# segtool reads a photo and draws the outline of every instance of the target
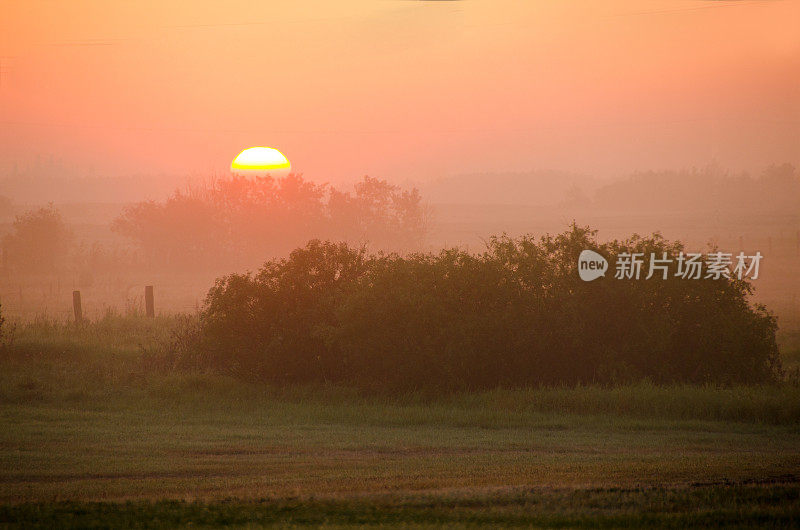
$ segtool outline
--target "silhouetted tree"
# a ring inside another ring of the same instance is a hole
[[[29,211],[17,217],[13,223],[13,232],[5,237],[3,241],[4,248],[7,253],[7,264],[19,272],[52,272],[66,264],[66,259],[72,237],[71,232],[66,225],[60,213],[51,203],[46,207],[35,210]]]

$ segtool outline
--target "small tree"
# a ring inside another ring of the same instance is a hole
[[[64,262],[67,256],[72,235],[60,213],[51,203],[46,207],[29,211],[17,217],[13,224],[13,232],[5,237],[3,241],[4,248],[7,253],[7,263],[13,268],[30,272],[51,272]]]

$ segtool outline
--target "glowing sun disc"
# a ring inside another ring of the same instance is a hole
[[[290,165],[289,161],[281,152],[276,149],[268,147],[252,147],[242,151],[236,156],[231,164],[231,169],[234,170],[250,171],[254,170],[258,171],[281,170],[289,169]]]

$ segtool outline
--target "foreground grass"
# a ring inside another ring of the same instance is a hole
[[[188,402],[203,408],[205,401],[231,400],[257,408],[274,406],[278,402],[298,403],[323,409],[337,407],[337,415],[351,409],[356,416],[387,415],[382,406],[391,402],[393,414],[402,414],[405,418],[396,420],[417,423],[447,423],[492,426],[496,420],[501,426],[513,421],[522,422],[529,414],[608,415],[649,419],[730,421],[791,425],[800,424],[800,385],[796,381],[773,385],[724,387],[681,385],[659,386],[644,383],[614,387],[558,387],[488,391],[433,397],[414,393],[387,398],[359,394],[351,389],[330,387],[277,389],[211,374],[191,374],[175,372],[161,362],[157,352],[170,337],[171,330],[181,322],[181,317],[162,317],[151,319],[111,315],[82,327],[45,320],[19,325],[15,333],[14,348],[0,355],[0,404],[53,403],[83,405],[140,403],[160,407],[176,402]]]
[[[682,488],[588,489],[525,489],[477,494],[420,495],[403,497],[355,498],[343,500],[264,500],[247,502],[232,500],[211,503],[176,501],[109,503],[85,503],[67,502],[0,507],[0,523],[13,527],[65,528],[122,527],[153,528],[184,526],[240,526],[253,527],[272,526],[289,527],[318,526],[333,527],[366,526],[427,527],[440,526],[512,526],[617,528],[638,526],[679,528],[718,526],[760,526],[766,524],[787,527],[797,524],[800,513],[797,484],[729,484],[725,485],[706,485]]]
[[[145,498],[216,499],[229,496],[250,498],[324,495],[356,495],[379,491],[405,492],[502,486],[583,487],[630,487],[728,481],[762,481],[800,473],[800,430],[798,426],[697,420],[643,419],[611,415],[572,415],[507,411],[486,406],[472,411],[446,403],[422,404],[362,403],[349,399],[334,404],[294,399],[252,400],[210,391],[203,396],[177,395],[172,399],[74,403],[38,403],[5,405],[0,416],[0,503],[61,499],[114,500]]]
[[[790,384],[732,388],[636,385],[610,389],[597,387],[507,390],[436,397],[414,395],[392,398],[366,396],[341,388],[273,389],[208,374],[179,374],[155,368],[142,352],[164,338],[169,322],[112,320],[79,330],[20,328],[14,350],[4,355],[0,383],[0,526],[81,527],[168,526],[362,525],[425,526],[445,523],[455,525],[625,526],[792,525],[800,515],[800,389]]]

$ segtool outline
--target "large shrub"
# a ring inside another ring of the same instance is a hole
[[[219,279],[210,291],[200,320],[202,345],[199,353],[214,367],[253,378],[278,382],[298,382],[342,379],[341,356],[333,342],[333,332],[337,325],[337,306],[366,270],[365,251],[352,249],[346,245],[312,241],[304,248],[293,251],[288,259],[270,261],[256,274],[235,274]]]
[[[199,342],[192,350],[216,367],[250,378],[278,383],[301,382],[333,382],[386,391],[418,389],[451,390],[546,384],[610,383],[647,379],[656,382],[728,383],[769,381],[779,374],[774,318],[764,308],[749,304],[750,285],[745,281],[724,278],[692,280],[676,278],[673,269],[667,279],[618,280],[613,277],[614,258],[622,251],[677,255],[683,247],[656,236],[599,244],[591,230],[575,226],[558,236],[491,239],[484,253],[476,255],[455,249],[429,254],[367,256],[363,249],[315,241],[282,260],[269,261],[257,274],[233,275],[220,279],[209,293],[201,319]],[[608,257],[613,271],[594,282],[581,282],[577,270],[578,254],[588,247]]]

